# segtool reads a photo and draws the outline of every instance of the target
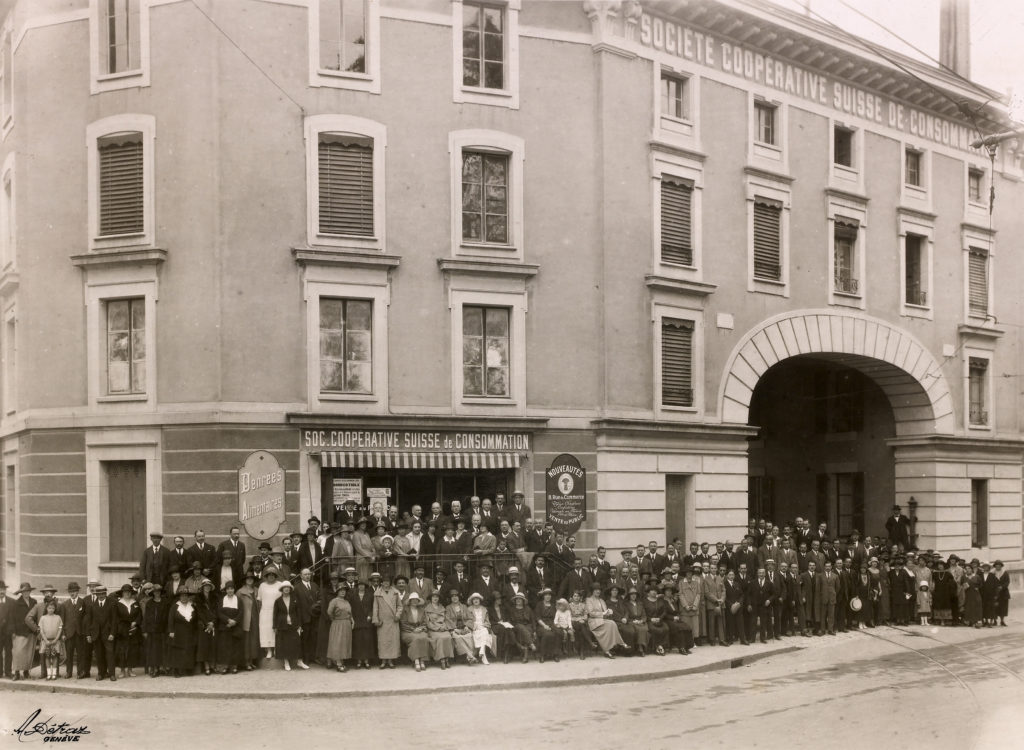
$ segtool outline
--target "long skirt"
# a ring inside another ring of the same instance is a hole
[[[540,641],[539,647],[539,651],[542,657],[553,657],[559,653],[560,649],[560,635],[554,628],[550,629],[538,628],[537,633],[538,640]]]
[[[329,635],[332,622],[325,616],[319,616],[317,628],[318,628],[316,646],[316,658],[321,661],[325,659],[329,643]]]
[[[669,621],[667,625],[669,632],[669,642],[670,648],[678,649],[682,648],[691,650],[694,646],[694,640],[692,631],[680,622],[673,621]]]
[[[526,625],[520,624],[514,624],[514,631],[516,644],[522,649],[528,649],[532,646],[535,646],[536,640],[534,631]]]
[[[222,631],[217,634],[216,643],[216,659],[218,665],[226,667],[236,667],[244,664],[243,660],[244,640],[247,634],[240,631],[235,632],[229,631]]]
[[[395,659],[400,657],[400,628],[398,622],[386,622],[377,626],[377,650],[378,658],[383,659]]]
[[[636,649],[638,644],[637,641],[637,631],[634,625],[630,623],[615,623],[619,633],[626,647],[632,649]]]
[[[13,636],[12,651],[12,670],[15,672],[28,671],[32,669],[36,647],[36,635],[16,635]],[[113,665],[109,666],[112,674]],[[99,644],[101,649],[103,644]]]
[[[165,666],[165,652],[166,648],[165,644],[166,640],[165,633],[159,632],[147,634],[145,641],[145,666],[149,669],[157,669]]]
[[[435,661],[439,661],[442,659],[452,659],[455,655],[453,640],[449,631],[428,631],[428,640],[431,651],[431,658]]]
[[[300,636],[293,627],[290,629],[282,629],[275,631],[276,635],[275,644],[276,650],[275,654],[278,659],[295,661],[301,659],[301,643]]]
[[[997,599],[996,616],[1003,618],[1007,617],[1010,597],[1008,589],[1001,589]]]
[[[482,648],[489,649],[493,654],[495,650],[494,638],[489,630],[483,627],[472,629],[472,635],[474,648],[478,650]]]
[[[647,649],[649,642],[649,629],[646,623],[637,624],[633,623],[632,625],[636,634],[636,642],[637,646],[642,648]]]
[[[369,661],[377,659],[376,638],[376,629],[372,627],[365,627],[361,628],[353,628],[352,651],[352,658],[358,661]]]
[[[685,611],[680,614],[680,619],[688,624],[694,634],[695,638],[706,634],[705,627],[707,626],[702,626],[701,621],[700,612],[694,612],[690,613]]]
[[[872,601],[862,597],[862,608],[858,614],[860,624],[867,626],[874,626],[875,622],[875,612],[877,602]]]
[[[654,623],[648,623],[649,639],[649,647],[652,649],[663,648],[668,644],[669,634],[668,626],[664,622]],[[715,635],[712,632],[712,637]]]
[[[606,652],[617,646],[624,645],[625,643],[615,622],[606,619],[590,618],[587,623],[590,630],[597,642],[602,652]]]
[[[523,647],[518,643],[515,627],[513,626],[506,627],[499,623],[494,626],[494,635],[497,654],[502,655],[507,653],[508,648],[514,647],[521,651]]]
[[[216,639],[214,634],[208,633],[203,629],[198,632],[196,643],[196,662],[201,663],[205,662],[212,663],[216,661]]]
[[[461,655],[473,656],[475,653],[473,646],[473,636],[472,632],[461,634],[452,632],[451,636],[456,654]]]
[[[346,659],[352,658],[353,652],[353,629],[351,620],[340,619],[331,621],[326,653],[326,659],[338,663]]]
[[[265,649],[274,648],[276,640],[273,625],[273,604],[272,602],[265,606],[260,606],[258,621],[259,645]]]
[[[410,660],[425,659],[429,659],[431,655],[431,650],[430,639],[426,632],[402,632],[401,639],[407,648],[407,655]]]
[[[258,622],[254,617],[251,622],[250,631],[244,632],[243,639],[243,658],[246,664],[250,663],[261,657],[261,653]]]
[[[968,623],[973,624],[981,620],[983,613],[982,598],[980,593],[977,589],[969,588],[967,592],[966,600],[966,604],[963,617]]]

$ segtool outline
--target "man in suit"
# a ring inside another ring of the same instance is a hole
[[[431,523],[435,524],[436,531],[440,534],[443,530],[445,524],[449,519],[443,513],[440,503],[434,502],[430,507],[430,513],[425,519],[424,524],[424,528]]]
[[[302,631],[300,635],[301,649],[301,658],[298,663],[301,669],[316,659],[316,646],[321,614],[321,595],[320,588],[313,580],[313,574],[309,567],[304,567],[300,572],[300,579],[295,583],[293,593],[298,602],[298,609]]]
[[[813,629],[816,635],[820,635],[820,628],[817,622],[816,579],[817,575],[816,564],[812,559],[808,564],[807,568],[799,572],[799,599],[797,603],[797,613],[798,625],[804,637],[809,637]]]
[[[773,614],[773,601],[775,593],[774,588],[768,580],[764,568],[758,568],[756,577],[750,589],[750,595],[748,605],[758,621],[757,632],[762,643],[767,643],[768,632],[773,632],[772,618]]]
[[[71,679],[72,670],[77,660],[78,664],[78,679],[88,677],[89,667],[83,662],[84,652],[83,646],[85,641],[84,626],[85,599],[79,596],[81,586],[76,582],[70,582],[67,587],[69,598],[58,605],[58,613],[63,621],[63,629],[65,640],[66,662],[66,678]],[[170,551],[163,549],[168,555]]]
[[[471,592],[471,583],[469,578],[466,573],[464,564],[460,559],[453,564],[452,574],[445,581],[441,599],[450,602],[452,590],[457,591],[460,595],[460,602],[465,600]]]
[[[792,539],[784,536],[780,543],[780,548],[777,561],[780,573],[784,565],[788,571],[791,565],[798,562],[797,553],[792,547]]]
[[[744,622],[744,613],[746,606],[746,593],[743,587],[736,579],[736,571],[728,570],[724,586],[725,594],[724,603],[725,609],[727,646],[738,640],[744,645],[748,645],[747,637]],[[733,605],[738,603],[740,605],[736,612],[733,612]]]
[[[814,561],[816,570],[820,575],[824,570],[824,563],[826,562],[826,558],[822,551],[818,540],[814,539],[811,544],[811,548],[808,554],[808,561]]]
[[[552,576],[552,588],[557,591],[566,573],[566,567],[571,566],[576,557],[574,552],[565,543],[565,538],[562,532],[556,530],[553,541],[545,548],[545,554],[549,560],[549,566]]]
[[[169,552],[170,562],[169,568],[176,565],[180,571],[185,571],[191,567],[191,561],[184,545],[184,537],[180,536],[175,536],[173,540],[174,546]],[[160,582],[161,584],[165,583],[166,579]]]
[[[435,589],[433,581],[425,576],[426,569],[424,564],[418,562],[413,567],[413,574],[408,583],[408,589],[409,593],[417,593],[423,601],[429,602],[429,598],[431,594]]]
[[[740,586],[744,593],[745,599],[743,610],[743,622],[745,637],[748,642],[754,640],[755,636],[756,612],[753,606],[751,596],[751,588],[753,584],[753,578],[749,575],[747,566],[745,562],[739,562],[736,577],[736,583]]]
[[[235,565],[239,568],[244,568],[246,557],[246,549],[244,543],[240,539],[240,528],[237,526],[232,526],[229,530],[229,538],[225,540],[218,545],[218,559],[222,559],[224,549],[230,549],[232,553],[232,559]],[[236,585],[241,585],[241,581],[236,581]]]
[[[583,568],[582,561],[578,556],[573,563],[573,569],[565,575],[560,583],[557,595],[568,600],[575,591],[583,592],[582,598],[589,596],[591,580],[588,570]]]
[[[534,560],[532,567],[527,571],[526,583],[528,602],[531,607],[535,606],[537,601],[537,595],[541,590],[552,587],[553,577],[547,566],[544,555],[537,555]]]
[[[702,597],[704,604],[708,635],[711,645],[717,645],[720,641],[723,645],[727,645],[724,626],[725,578],[725,568],[723,567],[703,577],[703,586]]]
[[[321,546],[317,539],[316,532],[312,529],[307,529],[304,539],[297,549],[297,560],[299,569],[306,568],[319,571],[319,575],[325,575],[323,569],[317,567],[322,559],[324,554]]]
[[[493,507],[490,498],[483,498],[481,505],[481,525],[489,530],[493,534],[497,534],[500,522],[502,520],[497,511]]]
[[[892,507],[892,515],[887,519],[885,527],[888,533],[888,540],[891,545],[900,545],[901,550],[907,550],[910,546],[910,519],[901,513],[901,506],[897,504]]]
[[[108,677],[115,679],[114,642],[114,635],[111,625],[112,616],[111,611],[116,603],[108,600],[106,586],[100,585],[94,591],[94,600],[86,604],[83,614],[83,631],[87,643],[91,648],[91,656],[97,667],[97,681],[102,680]]]
[[[202,529],[195,531],[195,543],[187,551],[189,565],[195,562],[200,562],[203,577],[210,577],[215,566],[219,564],[220,559],[215,548],[211,545],[206,543],[205,538],[205,533]]]
[[[514,566],[509,568],[508,574],[509,582],[503,587],[503,601],[512,601],[513,597],[519,594],[527,595],[527,586],[522,582],[520,573],[518,568]]]
[[[830,635],[835,635],[835,610],[839,592],[839,579],[832,567],[832,562],[825,562],[823,573],[816,579],[816,605],[821,628]]]
[[[513,525],[517,521],[521,523],[525,527],[526,521],[531,519],[531,508],[525,504],[525,498],[524,493],[517,491],[512,494],[512,504],[508,507],[507,516]]]
[[[466,528],[470,527],[471,516],[463,510],[461,501],[457,500],[452,500],[450,508],[450,516],[452,523],[456,525],[460,520],[464,523]]]
[[[770,534],[766,534],[762,545],[757,549],[758,561],[759,567],[765,567],[767,572],[767,561],[771,560],[777,565],[779,561],[781,551],[781,547],[775,538]]]
[[[159,532],[150,533],[151,544],[144,552],[138,569],[143,582],[149,582],[162,584],[167,580],[172,562],[172,552],[162,545],[163,534]]]
[[[595,581],[602,585],[602,589],[606,589],[610,580],[609,574],[607,569],[601,565],[598,556],[595,554],[590,556],[588,566],[586,570],[588,574],[588,586],[592,586]]]
[[[282,538],[283,561],[290,571],[298,571],[300,567],[297,548],[301,543],[303,536],[297,533]]]
[[[773,637],[776,640],[781,640],[783,629],[783,611],[787,593],[787,589],[784,579],[778,572],[778,565],[774,559],[768,558],[765,565],[766,577],[772,589],[772,629],[769,633],[769,637]]]
[[[719,557],[719,564],[724,564],[728,570],[736,570],[735,554],[732,542],[728,541],[725,543],[720,542],[716,543],[716,552]]]
[[[837,563],[840,558],[840,555],[834,544],[833,540],[824,540],[821,551],[826,561],[831,562],[834,570],[837,568]]]
[[[650,561],[652,573],[656,578],[660,577],[661,573],[668,565],[668,561],[666,555],[659,553],[658,550],[659,545],[656,540],[651,540],[648,545],[647,556]]]
[[[12,677],[13,639],[14,624],[12,620],[14,609],[14,599],[7,594],[6,583],[0,579],[0,663],[2,663],[2,671],[4,678]]]
[[[342,525],[349,523],[355,524],[361,514],[356,507],[356,503],[354,499],[350,498],[344,502],[342,507],[338,509],[334,512],[333,521]]]
[[[471,583],[470,589],[471,593],[479,593],[483,598],[482,606],[490,607],[494,600],[494,594],[501,591],[500,583],[497,577],[493,573],[492,565],[484,563],[479,566],[480,573]]]
[[[808,544],[805,542],[800,542],[798,551],[797,552],[797,563],[801,573],[806,572],[808,568],[808,564],[811,560],[808,549]]]
[[[817,529],[810,533],[810,539],[812,543],[816,540],[819,544],[819,547],[823,547],[825,541],[831,539],[831,538],[827,531],[827,525],[824,521],[818,524]]]

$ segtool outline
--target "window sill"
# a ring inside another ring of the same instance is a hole
[[[459,252],[476,252],[489,253],[496,252],[502,254],[511,254],[518,253],[518,249],[515,245],[503,244],[476,243],[470,242],[463,242],[459,244]]]
[[[788,282],[781,280],[768,279],[756,277],[751,277],[748,290],[752,292],[788,297]]]
[[[668,414],[684,415],[685,414],[695,414],[699,413],[699,408],[695,406],[681,407],[683,406],[659,405],[659,411]]]
[[[141,77],[145,71],[141,68],[127,71],[123,71],[114,73],[98,75],[96,78],[97,82],[102,83],[113,81],[118,81],[135,77]]]
[[[509,276],[525,278],[535,276],[539,271],[539,266],[534,264],[526,264],[518,262],[514,259],[500,259],[476,257],[463,259],[439,258],[437,262],[441,271],[450,274],[479,274],[493,276]]]
[[[834,296],[850,300],[854,300],[858,301],[858,302],[862,300],[862,295],[858,293],[849,292],[833,289],[832,292]]]
[[[327,247],[345,247],[366,250],[382,250],[382,241],[375,236],[357,235],[332,235],[317,233],[312,235],[311,245],[321,245]]]
[[[467,103],[505,107],[513,109],[519,109],[519,99],[517,94],[505,89],[492,89],[460,86],[456,86],[454,98],[455,103]]]
[[[903,303],[901,313],[903,316],[927,319],[932,319],[933,313],[932,309],[927,306],[914,305],[909,303]]]
[[[967,429],[972,431],[979,432],[992,432],[994,429],[992,425],[974,424],[967,424]]]
[[[513,407],[518,406],[518,402],[510,398],[496,397],[492,398],[484,397],[463,397],[461,402],[463,405],[476,406],[492,406]]]
[[[374,77],[369,74],[352,71],[339,71],[331,69],[325,69],[321,68],[317,70],[317,74],[324,77],[342,80],[365,81],[372,81]]]
[[[143,402],[147,402],[149,398],[147,394],[144,393],[140,394],[132,394],[114,395],[98,396],[95,403]]]
[[[341,393],[321,392],[318,396],[318,400],[322,402],[376,402],[380,399],[373,394],[349,394]]]
[[[996,327],[990,324],[986,325],[984,320],[980,323],[972,323],[960,324],[958,327],[958,333],[963,336],[970,336],[997,339],[1005,334],[1005,329]]]
[[[312,69],[310,76],[309,84],[313,87],[319,87],[352,90],[375,94],[381,94],[381,85],[380,76],[364,73],[335,71],[327,69]]]
[[[129,234],[119,235],[110,235],[91,238],[89,245],[89,250],[93,252],[101,252],[107,250],[114,250],[124,248],[142,248],[153,247],[155,243],[151,234],[147,232]]]
[[[129,245],[116,247],[97,249],[84,254],[71,256],[72,264],[79,267],[108,266],[159,265],[167,259],[167,250],[150,246]]]
[[[302,266],[314,266],[318,265],[327,266],[384,268],[389,269],[397,267],[401,261],[399,256],[387,255],[380,251],[368,251],[358,248],[293,247],[291,252],[297,263]]]

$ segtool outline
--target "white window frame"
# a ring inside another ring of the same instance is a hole
[[[526,400],[526,366],[527,362],[526,321],[528,305],[526,292],[483,291],[466,289],[449,289],[449,307],[451,318],[451,361],[452,401],[454,412],[461,414],[487,414],[500,413],[525,414]],[[465,305],[474,306],[503,307],[510,309],[509,354],[509,398],[468,396],[463,394],[463,309]]]
[[[857,201],[841,198],[833,195],[829,197],[827,213],[827,235],[829,246],[827,265],[828,300],[830,305],[865,309],[866,305],[865,261],[868,236],[867,215],[866,205]],[[853,267],[857,275],[858,291],[854,293],[836,291],[835,285],[835,240],[837,220],[841,224],[843,218],[852,219],[857,222],[856,235],[853,248],[854,258]]]
[[[380,27],[380,0],[364,0],[365,38],[364,73],[328,70],[320,67],[320,4],[323,0],[309,0],[308,16],[309,82],[310,87],[326,87],[361,91],[377,94],[381,94],[380,53],[381,32]]]
[[[834,119],[830,119],[829,159],[830,167],[830,181],[833,187],[861,192],[863,188],[863,163],[864,157],[863,150],[863,129],[853,126],[847,122]],[[835,132],[838,128],[851,133],[851,166],[836,163],[835,141]]]
[[[784,102],[750,92],[748,96],[748,141],[749,145],[748,158],[750,164],[756,167],[765,168],[784,172],[788,170],[788,150],[785,146],[788,142],[788,107]],[[775,109],[775,144],[769,144],[759,140],[756,105],[767,105]]]
[[[775,180],[760,174],[748,174],[746,179],[747,225],[747,291],[790,297],[790,214],[792,205],[790,185],[786,182]],[[762,279],[754,277],[754,205],[756,196],[779,201],[782,205],[780,216],[780,279],[776,281],[767,279]]]
[[[12,152],[7,155],[0,170],[0,234],[0,246],[2,250],[0,257],[0,273],[4,273],[17,270],[17,205],[15,171],[15,154]],[[5,197],[8,183],[10,187],[10,201]]]
[[[100,25],[102,22],[103,0],[90,0],[89,19],[89,29],[91,50],[90,57],[91,74],[90,79],[90,93],[93,94],[135,87],[145,87],[150,85],[150,7],[154,0],[139,0],[140,67],[134,70],[103,74],[101,64],[102,57]]]
[[[8,439],[3,445],[2,469],[3,473],[3,488],[5,519],[5,552],[6,558],[0,561],[0,570],[4,571],[8,580],[20,578],[21,504],[19,500],[20,469],[18,464],[17,441]],[[8,469],[12,469],[14,477],[13,486],[13,492],[9,496],[6,480],[8,473]]]
[[[995,425],[994,394],[993,390],[994,382],[992,362],[994,351],[976,348],[964,347],[962,359],[963,377],[963,419],[965,428],[970,432],[978,432],[991,433],[995,431]],[[970,413],[970,359],[977,359],[986,361],[986,367],[984,383],[984,411],[988,414],[987,424],[975,424],[971,422]]]
[[[85,282],[87,364],[89,405],[96,411],[151,411],[157,407],[157,317],[158,286],[155,266],[117,267],[89,269]],[[106,390],[107,380],[107,327],[106,305],[108,301],[127,298],[143,298],[145,308],[146,388],[144,393],[108,394]]]
[[[704,409],[704,323],[702,311],[655,301],[651,305],[653,352],[653,379],[654,383],[653,400],[655,419],[689,421],[700,419]],[[691,368],[691,378],[693,386],[693,403],[691,407],[670,406],[662,404],[662,322],[664,318],[671,318],[692,321],[694,326],[692,341]]]
[[[154,116],[141,114],[114,115],[91,123],[86,128],[88,175],[87,191],[89,211],[88,224],[88,245],[91,251],[127,247],[155,247],[155,191],[154,186],[156,125]],[[142,233],[116,236],[99,236],[99,141],[104,137],[127,132],[141,133],[143,146],[143,203],[144,217]]]
[[[451,178],[451,199],[452,255],[483,257],[522,262],[525,253],[523,208],[525,147],[523,138],[499,131],[474,129],[454,131],[449,134],[449,147]],[[507,154],[509,163],[508,176],[508,221],[509,243],[505,244],[470,242],[462,238],[462,156],[464,150],[501,153]]]
[[[994,238],[986,232],[974,230],[965,226],[962,230],[963,264],[963,286],[962,290],[963,302],[963,320],[969,322],[973,325],[992,327],[996,326],[996,318],[994,314],[994,289],[995,245]],[[987,285],[988,301],[987,312],[984,317],[976,315],[970,311],[969,259],[971,247],[987,251]]]
[[[678,142],[690,148],[698,149],[700,141],[700,104],[701,94],[700,87],[701,77],[688,70],[665,62],[653,65],[654,116],[653,131],[656,139],[668,142]],[[663,75],[685,80],[688,117],[681,119],[661,113],[661,84]]]
[[[677,155],[660,152],[652,152],[653,207],[652,246],[653,254],[652,267],[656,269],[658,274],[681,279],[698,280],[702,278],[702,244],[703,235],[702,230],[703,165],[700,161]],[[677,177],[693,183],[691,198],[691,240],[693,257],[691,267],[663,263],[661,256],[661,186],[663,176]]]
[[[991,170],[984,164],[967,161],[964,165],[964,212],[965,220],[987,224],[989,215],[989,190],[992,177]],[[980,201],[973,201],[970,196],[970,175],[972,171],[980,172],[981,176],[981,197]]]
[[[0,30],[0,106],[2,110],[0,114],[0,136],[5,140],[14,123],[15,99],[14,82],[14,55],[15,49],[13,29],[13,14],[9,14],[6,22]],[[8,102],[5,94],[7,85],[10,87],[10,97]]]
[[[915,142],[903,141],[901,145],[900,156],[900,188],[901,203],[906,206],[917,208],[921,210],[930,211],[931,205],[932,151]],[[917,152],[920,156],[921,184],[917,186],[908,184],[906,158],[907,150]]]
[[[2,404],[3,420],[12,419],[18,413],[18,394],[19,390],[18,365],[18,346],[19,330],[16,304],[11,303],[3,309],[2,332],[0,339],[0,355],[2,355]],[[13,331],[13,336],[9,335],[9,331]]]
[[[113,461],[146,461],[146,514],[147,528],[161,528],[163,524],[161,435],[159,428],[120,428],[120,429],[86,430],[86,456],[87,576],[107,583],[104,573],[113,577],[109,581],[124,580],[125,574],[138,568],[138,561],[109,561],[109,529],[108,478],[103,463]]]
[[[932,320],[934,315],[934,280],[933,269],[934,247],[934,220],[901,212],[898,218],[899,224],[898,236],[899,248],[899,275],[900,315]],[[922,279],[925,283],[926,296],[924,305],[914,305],[906,302],[906,238],[911,234],[922,238],[921,249],[922,253],[921,264]]]
[[[385,182],[387,131],[385,124],[365,118],[347,115],[326,114],[309,116],[305,119],[307,206],[307,241],[310,246],[325,246],[360,251],[383,251],[386,246],[386,189]],[[374,237],[322,235],[319,230],[319,134],[336,132],[353,134],[373,139],[373,215]]]
[[[390,302],[390,291],[386,270],[341,268],[327,265],[309,265],[304,272],[304,298],[306,305],[307,400],[311,411],[357,414],[384,414],[388,407],[388,313]],[[363,299],[372,302],[371,331],[371,390],[370,394],[322,392],[320,388],[320,336],[319,315],[321,298]]]
[[[505,71],[503,89],[491,89],[480,87],[471,87],[463,85],[463,66],[462,62],[463,42],[463,16],[464,4],[463,0],[452,0],[453,102],[458,103],[470,103],[519,109],[519,79],[520,75],[519,56],[519,13],[521,9],[521,0],[490,0],[486,2],[470,4],[503,8],[505,43]]]

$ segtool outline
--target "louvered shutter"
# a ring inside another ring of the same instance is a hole
[[[366,138],[321,133],[318,150],[319,190],[319,231],[324,234],[368,236],[374,236],[373,175],[373,152],[372,141]]]
[[[693,262],[691,220],[693,183],[686,180],[663,177],[661,183],[661,261],[691,266]]]
[[[662,339],[661,347],[662,405],[669,406],[691,407],[693,403],[692,360],[692,349],[694,325],[692,321],[669,318],[663,318],[661,327]]]
[[[144,203],[143,148],[141,134],[132,133],[121,137],[102,139],[98,144],[99,174],[99,236],[138,234],[144,232]]]
[[[969,280],[969,313],[985,317],[988,313],[988,255],[986,251],[970,247],[969,254],[969,266],[968,270]]]
[[[782,206],[780,202],[762,198],[754,198],[754,277],[775,280],[781,279],[781,214]]]

